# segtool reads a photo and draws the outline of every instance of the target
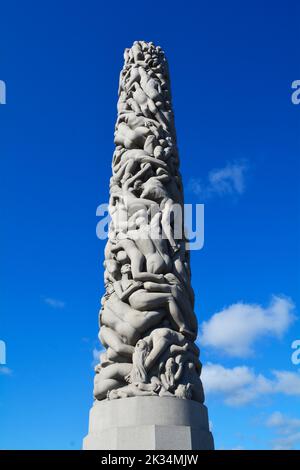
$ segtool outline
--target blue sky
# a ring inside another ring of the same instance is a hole
[[[0,337],[7,345],[7,365],[0,367],[0,449],[78,449],[87,430],[89,409],[92,403],[93,351],[97,349],[97,314],[103,289],[102,270],[104,242],[96,238],[96,206],[107,201],[119,72],[123,64],[123,49],[137,39],[150,40],[163,47],[169,61],[175,114],[186,203],[205,203],[205,247],[192,253],[193,284],[196,295],[208,406],[217,448],[300,448],[300,367],[291,362],[291,342],[300,338],[299,315],[299,106],[291,103],[291,83],[299,77],[299,8],[296,1],[276,2],[192,1],[182,4],[171,2],[112,2],[51,0],[42,2],[9,0],[1,5],[0,30],[0,77],[7,85],[7,105],[0,105],[1,147],[1,304]]]

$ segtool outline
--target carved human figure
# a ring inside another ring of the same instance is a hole
[[[176,300],[171,289],[174,287],[175,291],[177,286],[172,286],[165,284],[153,283],[148,281],[144,284],[150,289],[144,288],[143,282],[133,280],[131,274],[131,266],[128,264],[122,266],[122,277],[121,281],[115,281],[114,286],[115,291],[121,301],[126,301],[127,300],[130,306],[137,310],[144,311],[155,310],[165,308],[168,312],[171,320],[178,331],[192,338],[195,338],[195,332],[190,329],[185,317]],[[155,286],[156,290],[152,292],[153,286]],[[158,289],[162,287],[161,291]]]
[[[96,399],[100,400],[106,398],[108,390],[109,391],[127,384],[125,383],[124,377],[129,374],[132,368],[132,363],[122,363],[116,362],[105,367],[98,367],[96,370],[96,374],[94,380],[94,395]]]
[[[157,328],[152,331],[149,336],[145,337],[137,342],[135,350],[139,359],[136,363],[133,360],[133,366],[128,379],[131,382],[136,381],[136,377],[139,376],[143,377],[143,382],[147,382],[147,373],[155,364],[156,360],[169,348],[175,347],[177,352],[182,352],[187,351],[189,344],[186,338],[181,334],[169,328]],[[140,369],[142,369],[144,373],[140,374]]]

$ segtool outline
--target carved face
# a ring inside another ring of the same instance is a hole
[[[142,340],[139,340],[136,344],[135,349],[140,351],[147,350],[148,350],[148,346],[146,342],[145,341],[141,339]]]
[[[128,263],[127,263],[123,265],[121,269],[121,273],[124,274],[131,273],[131,265]]]
[[[136,180],[134,183],[134,190],[139,191],[142,187],[142,181],[140,180]]]

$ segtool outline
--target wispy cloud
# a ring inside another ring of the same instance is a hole
[[[288,396],[300,396],[300,373],[298,372],[283,371],[275,370],[273,373],[276,379],[274,390],[275,392],[284,394]]]
[[[286,450],[293,449],[296,445],[300,445],[300,419],[287,416],[276,410],[266,421],[266,426],[275,430],[277,437],[273,439],[272,444],[274,450]]]
[[[202,374],[202,379],[205,391],[208,394],[220,396],[224,403],[230,406],[242,406],[265,396],[277,394],[283,394],[289,396],[296,396],[300,397],[300,374],[296,372],[282,371],[272,371],[272,377],[268,378],[262,374],[256,374],[254,370],[244,365],[232,368],[226,368],[219,364],[208,363],[203,367]]]
[[[0,375],[12,375],[13,371],[9,367],[5,366],[0,366]]]
[[[93,356],[92,364],[91,365],[93,368],[99,363],[100,359],[100,354],[104,352],[105,350],[100,344],[100,348],[93,348],[92,354]]]
[[[240,195],[244,193],[246,186],[245,178],[248,167],[248,163],[245,159],[233,162],[229,162],[225,167],[211,170],[208,175],[207,180],[203,180],[198,178],[191,178],[188,184],[188,190],[198,196],[201,196],[204,200],[213,196],[236,195]]]
[[[300,444],[300,431],[286,436],[281,436],[273,440],[273,450],[293,450],[297,445],[297,448]]]
[[[214,314],[209,321],[202,323],[198,340],[201,345],[214,348],[233,357],[246,357],[253,354],[253,347],[256,341],[264,336],[281,337],[288,329],[295,319],[293,302],[288,298],[280,296],[273,296],[269,305],[265,308],[259,305],[240,302],[233,304]]]
[[[280,431],[280,433],[284,434],[289,433],[298,429],[300,430],[300,419],[296,418],[291,418],[285,415],[278,411],[276,411],[270,415],[266,422],[267,427],[275,428]]]
[[[55,309],[63,309],[65,306],[65,302],[61,300],[54,298],[49,297],[45,297],[44,300],[44,302],[50,306]]]

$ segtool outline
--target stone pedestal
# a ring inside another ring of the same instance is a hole
[[[83,449],[88,450],[210,450],[214,449],[213,437],[209,430],[207,408],[199,403],[194,401],[170,397],[145,396],[112,400],[96,401],[90,412],[89,433],[84,440]]]

